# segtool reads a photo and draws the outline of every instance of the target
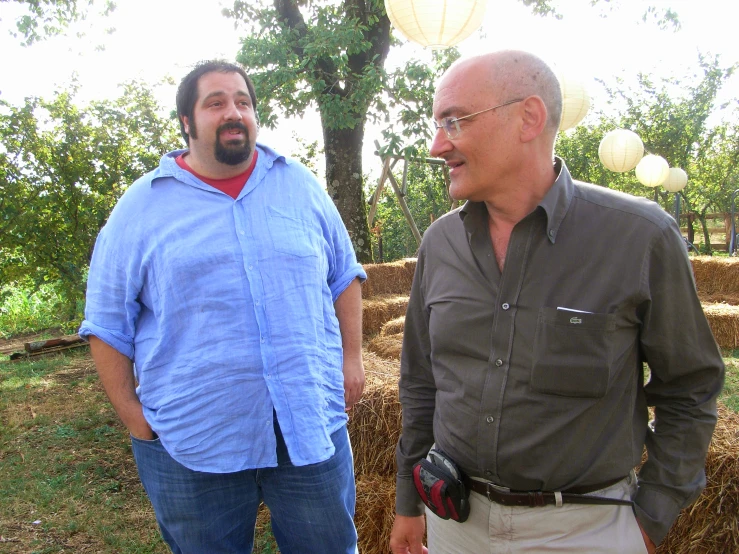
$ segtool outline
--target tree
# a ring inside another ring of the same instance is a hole
[[[16,19],[16,27],[18,32],[12,35],[22,37],[24,45],[29,45],[46,37],[60,34],[72,23],[84,19],[90,7],[94,4],[95,0],[0,0],[0,5],[12,3],[25,9],[25,13]],[[115,8],[115,3],[111,0],[104,0],[102,13],[108,16]]]
[[[327,190],[334,201],[346,225],[360,261],[369,263],[372,259],[363,190],[362,151],[365,124],[368,118],[388,113],[388,98],[380,93],[388,93],[392,104],[395,91],[393,81],[384,70],[384,64],[393,40],[383,0],[236,0],[232,8],[223,11],[225,15],[243,23],[246,31],[238,60],[249,68],[257,89],[264,98],[260,112],[264,124],[272,127],[276,122],[275,109],[280,106],[286,115],[300,115],[313,103],[317,104],[321,117],[325,148]],[[550,0],[520,0],[539,15],[556,15],[556,4]],[[673,12],[648,7],[644,17],[656,17],[661,20],[676,19]],[[419,62],[411,62],[405,72],[409,74],[420,67]],[[425,101],[425,112],[430,113],[431,102]],[[420,98],[427,94],[425,87],[420,87]]]
[[[95,239],[116,201],[127,187],[142,174],[156,167],[162,154],[181,143],[175,122],[158,116],[159,108],[150,90],[143,83],[131,82],[124,85],[123,93],[117,100],[96,102],[83,109],[74,105],[75,86],[68,91],[57,92],[51,101],[30,97],[18,108],[0,100],[0,180],[3,192],[0,198],[0,282],[7,283],[30,278],[37,284],[50,281],[60,283],[72,318],[77,304],[84,296],[84,277]]]

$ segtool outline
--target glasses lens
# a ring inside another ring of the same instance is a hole
[[[458,124],[456,118],[444,118],[441,123],[448,137],[451,139],[457,138],[460,132],[460,129]]]

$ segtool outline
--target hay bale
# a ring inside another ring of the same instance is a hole
[[[407,258],[398,261],[381,264],[367,264],[363,266],[367,275],[367,279],[362,286],[362,294],[364,298],[367,298],[379,295],[396,294],[401,294],[408,295],[410,291],[416,264],[416,258]]]
[[[732,305],[739,306],[739,296],[727,294],[719,293],[707,294],[699,293],[699,298],[702,304],[720,303]]]
[[[359,551],[363,554],[389,554],[389,540],[394,518],[395,496],[395,477],[370,474],[358,477],[356,482],[357,494],[355,520],[358,536],[358,543]]]
[[[408,295],[381,295],[370,298],[365,298],[362,300],[363,310],[362,330],[364,335],[373,335],[378,333],[384,324],[393,319],[405,315],[409,299]]]
[[[716,341],[721,348],[730,349],[734,349],[739,347],[739,305],[736,306],[727,304],[720,303],[718,304],[704,304],[703,309]]]
[[[737,518],[739,511],[739,415],[719,404],[719,418],[706,460],[707,487],[695,503],[681,512],[675,524],[658,550],[658,554],[682,554],[735,553],[739,552],[739,522]]]
[[[728,295],[734,297],[739,297],[739,258],[735,257],[731,258],[708,256],[700,256],[698,257],[692,257],[691,261],[695,278],[697,290],[700,295],[714,295],[719,294]]]
[[[381,329],[380,335],[384,336],[388,336],[398,334],[403,334],[404,330],[405,316],[403,316],[391,320],[384,324]]]
[[[386,360],[365,349],[363,357],[366,379],[365,388],[362,398],[349,412],[348,429],[353,451],[356,475],[375,474],[390,476],[395,475],[395,448],[401,432],[401,408],[398,396],[399,363]]]
[[[383,336],[382,334],[375,336],[367,345],[367,350],[373,352],[386,359],[400,360],[402,348],[403,335],[401,332],[396,334]]]

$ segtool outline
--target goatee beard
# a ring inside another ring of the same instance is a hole
[[[214,151],[215,158],[218,162],[233,166],[238,165],[248,160],[252,152],[249,137],[249,130],[242,123],[236,122],[231,122],[219,126],[216,131],[215,152]],[[244,133],[244,141],[242,145],[241,140],[228,142],[222,144],[220,138],[222,133],[231,129],[238,129]]]

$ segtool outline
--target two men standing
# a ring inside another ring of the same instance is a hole
[[[184,78],[177,93],[177,113],[188,149],[164,155],[158,168],[133,184],[121,198],[97,240],[90,267],[86,315],[79,334],[90,338],[92,353],[106,393],[131,434],[134,455],[143,485],[152,503],[163,537],[175,553],[232,553],[251,552],[257,508],[262,500],[270,507],[273,533],[283,553],[319,552],[344,554],[356,552],[356,533],[353,522],[355,493],[352,458],[346,427],[346,410],[359,400],[365,382],[361,356],[361,281],[365,276],[336,209],[313,175],[304,167],[257,142],[256,93],[242,68],[223,62],[205,62]]]
[[[676,223],[653,203],[573,180],[553,149],[561,112],[561,94],[555,75],[541,60],[525,52],[505,51],[457,62],[440,81],[434,103],[436,134],[430,151],[450,168],[452,196],[469,202],[434,223],[423,237],[407,315],[401,366],[402,435],[398,445],[397,515],[391,539],[393,553],[421,554],[425,524],[431,553],[534,552],[653,552],[677,516],[705,486],[703,463],[716,419],[715,402],[723,381],[723,364],[697,298],[687,256]],[[174,552],[250,552],[258,502],[268,504],[281,552],[355,553],[353,471],[344,413],[362,393],[360,280],[365,276],[334,206],[309,171],[257,142],[256,96],[248,76],[237,65],[202,63],[181,82],[177,112],[189,149],[164,155],[159,168],[135,182],[121,199],[98,238],[90,269],[86,317],[79,334],[88,336],[104,388],[132,437],[134,456],[164,537]],[[434,445],[458,463],[470,493],[471,516],[464,524],[427,516],[411,480],[412,468]],[[637,480],[633,472],[646,446],[649,457]],[[655,406],[655,420],[649,424],[647,406]],[[645,385],[644,362],[652,372]]]

